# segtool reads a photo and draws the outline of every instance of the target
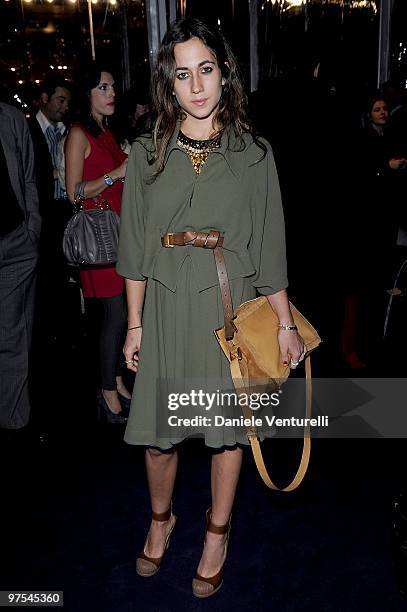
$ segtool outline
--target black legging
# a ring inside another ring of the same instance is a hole
[[[98,322],[100,376],[102,389],[109,390],[114,390],[117,388],[116,377],[123,373],[124,365],[124,358],[122,352],[127,314],[126,306],[123,294],[117,296],[104,298],[91,298],[88,302],[91,318],[92,320],[94,312]]]

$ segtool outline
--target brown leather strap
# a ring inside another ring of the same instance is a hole
[[[161,237],[162,246],[169,248],[176,246],[191,246],[205,248],[213,250],[219,283],[224,314],[225,335],[227,340],[231,340],[236,330],[232,320],[234,316],[230,287],[222,248],[223,238],[218,230],[212,230],[208,232],[198,231],[189,231],[174,233],[168,233]]]
[[[207,525],[206,527],[207,531],[208,531],[215,534],[222,535],[228,533],[230,527],[231,521],[231,514],[227,523],[223,525],[217,525],[212,522],[211,514],[211,508],[209,508],[206,513],[206,521]]]
[[[152,519],[159,522],[164,522],[169,520],[171,516],[172,512],[172,506],[170,506],[165,512],[159,513],[152,511]]]
[[[278,487],[271,479],[265,465],[256,429],[255,427],[247,427],[247,435],[250,443],[257,468],[264,483],[271,489],[285,492],[289,492],[297,488],[302,481],[306,473],[308,467],[310,455],[311,442],[309,425],[305,425],[304,430],[303,449],[300,464],[296,473],[290,484],[283,488]],[[230,364],[233,381],[238,395],[244,395],[245,399],[249,394],[247,372],[244,356],[235,352],[232,356]],[[311,419],[312,392],[311,371],[310,355],[305,358],[306,380],[306,418]],[[244,400],[241,404],[245,418],[251,419],[253,412]]]
[[[191,246],[212,249],[222,246],[224,238],[221,236],[220,232],[216,230],[212,230],[208,232],[195,231],[189,230],[189,231],[174,233],[168,233],[162,236],[161,239],[162,246],[169,248],[176,246]]]
[[[213,250],[219,283],[224,314],[225,336],[227,340],[232,340],[236,329],[233,320],[234,315],[231,294],[229,281],[222,248],[218,247]]]

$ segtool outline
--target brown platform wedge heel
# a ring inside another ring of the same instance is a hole
[[[169,546],[170,538],[176,523],[177,517],[172,512],[172,504],[166,512],[160,513],[152,512],[152,519],[161,522],[165,522],[170,520],[173,515],[174,519],[174,522],[170,530],[165,539],[163,553],[160,557],[150,557],[146,555],[143,548],[136,561],[136,570],[137,574],[143,577],[149,577],[154,575],[159,569],[165,554]]]
[[[221,587],[223,583],[223,573],[224,563],[218,573],[210,577],[203,577],[197,572],[192,582],[192,587],[193,595],[199,598],[205,598],[214,595]],[[220,535],[227,534],[225,545],[225,553],[227,553],[228,544],[231,526],[231,514],[227,524],[219,526],[211,522],[211,507],[206,512],[206,527],[205,538],[207,531]]]

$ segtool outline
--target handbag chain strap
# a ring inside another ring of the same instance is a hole
[[[98,209],[103,210],[108,210],[112,209],[108,201],[100,194],[97,196],[92,198],[93,201]]]
[[[84,210],[83,202],[86,200],[84,190],[86,181],[80,181],[75,185],[74,202],[73,200],[74,210],[75,215],[79,212]],[[108,201],[100,194],[90,199],[92,199],[97,209],[102,210],[110,210],[111,207]]]

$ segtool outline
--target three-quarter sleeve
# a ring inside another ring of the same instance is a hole
[[[253,281],[253,285],[261,295],[268,295],[276,293],[288,287],[284,220],[278,176],[273,154],[270,146],[267,142],[263,141],[267,147],[267,153],[265,157],[252,167],[255,186],[252,200],[253,232],[249,247],[250,253],[256,269],[256,275]]]
[[[145,155],[145,150],[139,143],[135,142],[132,147],[129,157],[127,168],[122,200],[120,231],[119,241],[118,258],[116,267],[117,271],[121,276],[134,280],[144,280],[145,278],[141,272],[145,246],[145,223],[143,205],[143,178],[141,170]]]

